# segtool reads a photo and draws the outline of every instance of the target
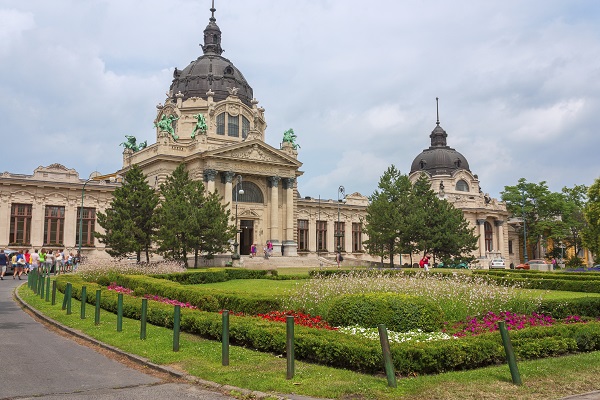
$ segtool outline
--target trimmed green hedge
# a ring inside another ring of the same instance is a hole
[[[448,371],[472,369],[505,362],[505,356],[499,332],[452,340],[417,343],[390,344],[396,371],[402,375],[440,373]],[[372,373],[380,373],[383,369],[381,350],[378,341],[332,331],[296,326],[294,339],[296,358],[325,365]],[[600,323],[591,322],[586,324],[556,325],[552,327],[540,327],[511,332],[513,347],[519,359],[531,359],[569,353],[600,350]],[[285,354],[286,324],[268,321],[255,317],[230,316],[230,343],[276,354]],[[216,313],[185,309],[181,309],[181,330],[214,340],[221,340],[222,316]],[[92,293],[97,289],[102,289],[101,307],[112,312],[116,312],[118,294],[94,283],[84,282],[78,275],[63,275],[56,279],[58,289],[63,293],[67,282],[73,283],[73,297],[81,299],[81,285],[87,286],[88,293]],[[148,322],[157,326],[173,327],[173,307],[149,300],[148,307]],[[124,295],[124,317],[140,319],[141,299]],[[88,303],[95,304],[95,296],[88,296]]]
[[[389,330],[400,332],[406,332],[411,330],[420,329],[427,332],[439,331],[443,325],[443,310],[434,302],[424,298],[393,293],[370,293],[366,294],[350,294],[339,296],[332,301],[326,320],[333,326],[351,326],[356,325],[375,328],[380,324],[385,324]]]
[[[524,272],[503,270],[505,271],[473,271],[476,275],[484,276],[491,282],[501,285],[513,285],[518,284],[523,287],[531,289],[552,290],[592,293],[600,293],[600,276],[593,273],[586,273],[580,274],[574,273],[554,272],[530,271]]]

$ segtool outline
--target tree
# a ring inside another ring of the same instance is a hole
[[[519,228],[521,237],[525,228],[527,231],[527,238],[528,244],[537,245],[542,237],[552,237],[559,226],[556,222],[560,220],[565,198],[559,193],[553,193],[549,190],[545,181],[540,182],[539,184],[527,182],[525,178],[520,178],[517,185],[513,186],[505,186],[505,190],[501,194],[501,198],[505,203],[510,214],[522,218],[525,225]],[[533,246],[533,258],[540,256],[535,253],[537,246]]]
[[[149,250],[151,246],[154,229],[154,212],[158,202],[158,198],[153,190],[148,184],[140,166],[134,165],[125,174],[122,186],[116,189],[109,207],[105,213],[98,212],[97,217],[99,225],[104,229],[106,233],[94,232],[94,236],[107,246],[107,252],[114,257],[122,257],[134,252],[139,263],[141,259],[141,252],[145,252],[147,262],[149,262]]]
[[[472,252],[477,249],[478,237],[474,232],[475,228],[470,226],[461,210],[457,209],[445,199],[440,199],[431,188],[429,180],[426,175],[422,174],[413,186],[412,195],[412,200],[417,207],[415,234],[414,238],[416,251],[422,251],[426,254],[432,254],[434,258],[447,262],[453,259],[468,262],[473,260]]]
[[[410,198],[411,184],[407,176],[402,174],[393,164],[384,173],[380,179],[378,186],[379,190],[376,190],[370,198],[370,202],[365,219],[366,223],[365,229],[369,239],[364,242],[369,254],[381,256],[382,261],[389,257],[390,267],[394,266],[394,255],[412,252],[411,241],[412,228],[409,226],[411,218],[411,209]]]
[[[583,231],[583,243],[593,254],[595,263],[600,264],[600,179],[598,177],[590,187],[587,194],[588,200],[583,212],[587,225]]]
[[[229,213],[221,203],[219,196],[215,193],[206,194],[203,182],[191,180],[184,164],[180,164],[160,187],[160,191],[162,199],[156,214],[158,229],[156,235],[158,251],[166,257],[182,261],[187,268],[189,264],[188,257],[190,253],[194,254],[194,266],[198,266],[198,256],[203,253],[208,257],[225,250],[229,241],[235,234],[235,227],[229,225],[230,218]]]
[[[408,176],[401,174],[393,165],[381,176],[378,188],[370,198],[370,204],[367,209],[366,224],[365,230],[370,238],[365,242],[368,253],[390,258],[390,266],[393,267],[393,258],[395,254],[412,254],[419,251],[430,253],[445,260],[456,258],[468,261],[472,259],[470,253],[477,248],[477,236],[464,218],[462,211],[455,208],[445,200],[440,200],[431,188],[430,180],[423,174],[412,186]]]

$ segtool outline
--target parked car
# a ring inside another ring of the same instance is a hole
[[[490,261],[489,266],[490,269],[505,269],[506,267],[506,265],[504,259],[500,258],[495,258]]]
[[[468,269],[469,267],[467,263],[463,262],[457,262],[451,261],[447,263],[441,262],[434,267],[439,268],[445,268],[464,269]]]
[[[553,269],[549,262],[546,261],[542,259],[532,259],[534,260],[529,260],[528,262],[521,264],[520,264],[515,268],[517,269],[521,269],[528,270],[532,269],[541,270],[549,270]]]

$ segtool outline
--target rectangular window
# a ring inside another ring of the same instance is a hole
[[[327,221],[317,221],[317,250],[320,251],[326,251],[327,249]]]
[[[250,122],[246,117],[242,116],[242,138],[246,138],[249,132],[250,128]]]
[[[9,242],[10,244],[29,245],[31,242],[30,238],[31,234],[31,228],[32,204],[12,204],[11,210],[10,229],[10,235]]]
[[[345,222],[337,222],[337,220],[334,224],[335,240],[335,247],[336,251],[345,251],[344,241],[345,229]]]
[[[352,223],[352,248],[353,252],[361,252],[362,250],[362,228],[361,223]]]
[[[309,244],[308,240],[309,236],[309,220],[297,220],[298,225],[297,229],[298,233],[298,250],[303,251],[307,251]]]
[[[96,218],[95,208],[83,208],[83,217],[81,214],[81,207],[78,207],[77,212],[76,235],[76,245],[79,246],[80,241],[79,236],[80,228],[81,230],[83,240],[81,244],[83,246],[94,246],[94,238],[93,234],[95,230],[95,216]],[[80,226],[80,220],[81,222],[81,229]]]
[[[44,233],[44,245],[63,245],[64,230],[65,206],[45,206]]]
[[[217,128],[216,133],[219,135],[224,135],[225,133],[225,113],[220,113],[222,114],[217,115],[216,121],[217,125]]]
[[[239,116],[235,116],[228,115],[228,136],[235,137],[239,137]]]
[[[508,241],[508,246],[509,254],[513,254],[513,241],[511,240]]]

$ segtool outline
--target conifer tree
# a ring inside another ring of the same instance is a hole
[[[130,253],[135,253],[137,261],[141,262],[141,253],[145,252],[147,262],[149,262],[149,255],[154,229],[154,212],[158,202],[158,198],[153,190],[148,184],[140,167],[134,164],[131,169],[126,172],[121,186],[115,190],[111,203],[106,213],[98,212],[97,217],[99,225],[104,229],[106,233],[94,232],[94,236],[107,246],[106,250],[112,257],[123,257]]]

